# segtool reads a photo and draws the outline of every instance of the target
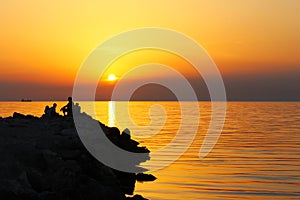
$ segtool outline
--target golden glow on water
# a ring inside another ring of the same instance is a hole
[[[259,103],[251,102],[232,102],[228,103],[227,119],[221,137],[212,152],[201,161],[198,157],[198,153],[210,121],[210,102],[200,102],[201,119],[196,138],[187,152],[171,165],[159,171],[152,173],[158,178],[155,182],[145,183],[137,183],[135,193],[141,194],[145,197],[154,200],[172,200],[183,199],[187,200],[204,199],[300,199],[300,103],[285,102],[279,103],[263,102]],[[131,131],[134,138],[138,138],[142,145],[146,145],[150,150],[154,151],[163,147],[171,141],[178,129],[181,119],[178,102],[133,102],[129,103],[131,116],[137,125],[152,126],[152,129],[132,126],[122,126],[129,122],[128,118],[123,122],[118,121],[116,115],[126,116],[119,112],[116,104],[112,102],[97,102],[95,106],[96,110],[95,117],[107,124],[114,124],[123,129],[128,127]],[[43,102],[19,103],[0,103],[0,116],[9,116],[16,110],[23,113],[31,113],[35,115],[41,115],[46,104],[51,106],[52,102]],[[159,109],[148,110],[155,104],[160,104],[168,115],[167,119],[161,124],[163,110]],[[183,124],[188,138],[189,134],[195,127],[190,124]],[[81,103],[83,111],[91,110],[91,106],[87,103]],[[169,156],[161,156],[161,162],[168,161]],[[145,138],[140,136],[154,134],[152,138]],[[59,108],[67,102],[58,102]],[[141,165],[147,168],[149,161]],[[161,131],[157,132],[159,127],[163,127]],[[190,112],[191,116],[196,113]],[[170,155],[175,152],[169,151]]]

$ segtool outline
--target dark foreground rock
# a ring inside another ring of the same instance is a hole
[[[138,173],[136,176],[136,180],[140,182],[143,182],[152,181],[156,180],[156,177],[150,174],[148,174]]]
[[[0,168],[0,199],[11,200],[100,200],[145,199],[139,195],[131,197],[126,197],[125,194],[133,194],[135,183],[137,179],[152,180],[156,179],[151,175],[145,175],[121,172],[111,169],[95,159],[85,148],[82,144],[77,134],[72,118],[57,117],[50,119],[42,119],[32,116],[25,116],[16,112],[13,117],[5,118],[0,118],[0,153],[1,157]],[[137,142],[122,133],[116,128],[110,128],[105,126],[99,122],[108,138],[115,144],[124,149],[134,152],[150,153],[148,149],[144,147],[139,147]]]

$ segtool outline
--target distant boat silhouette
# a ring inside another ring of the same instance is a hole
[[[21,99],[21,102],[32,102],[32,100],[30,99]]]

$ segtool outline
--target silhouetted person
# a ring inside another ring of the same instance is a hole
[[[50,115],[50,109],[48,105],[47,105],[44,110],[44,115],[42,116],[46,117],[50,117],[51,113]]]
[[[59,115],[56,111],[57,104],[55,102],[51,108],[49,108],[50,115],[51,117],[54,116],[58,116]]]
[[[62,111],[65,117],[66,116],[72,116],[72,108],[74,105],[73,100],[72,102],[72,97],[68,97],[68,104],[61,108],[60,111]]]
[[[81,106],[80,108],[79,103],[76,103],[74,106],[74,110],[73,108],[74,114],[80,114],[81,112]]]

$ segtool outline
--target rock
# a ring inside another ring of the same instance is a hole
[[[130,140],[131,139],[130,130],[127,128],[123,130],[121,135],[123,138],[123,139],[127,140],[125,139]]]
[[[76,150],[65,150],[61,152],[61,157],[64,159],[76,159],[79,155],[80,157],[81,151],[77,150]]]
[[[127,173],[114,170],[106,166],[94,158],[84,147],[78,135],[71,117],[38,118],[30,115],[25,115],[15,112],[12,117],[4,118],[0,118],[0,153],[1,157],[0,168],[0,199],[11,200],[62,200],[66,199],[79,200],[90,200],[107,199],[122,200],[126,199],[125,194],[133,195],[136,179],[141,180],[141,175],[137,175],[133,173]],[[115,144],[128,151],[137,152],[150,153],[146,147],[138,147],[139,143],[133,140],[128,137],[129,130],[124,130],[120,136],[120,130],[116,127],[110,128],[101,123],[96,121],[110,140]],[[130,199],[144,199],[140,195],[136,195]],[[148,155],[139,162],[143,162],[150,158]],[[86,119],[95,121],[92,117],[85,115]],[[149,181],[151,179],[150,175],[146,175]],[[134,166],[140,163],[131,163]]]
[[[63,129],[60,133],[60,135],[65,136],[70,136],[76,134],[76,133],[74,129],[75,128],[70,128],[66,129]]]
[[[150,174],[138,173],[136,176],[136,180],[140,182],[153,181],[157,179],[156,177]]]
[[[24,119],[27,117],[25,115],[15,112],[13,114],[13,118],[17,118]]]
[[[43,174],[38,171],[34,169],[29,169],[27,173],[27,177],[28,181],[33,189],[39,193],[45,191],[49,190],[49,183],[48,185],[43,175]]]
[[[26,119],[36,119],[38,118],[32,115],[26,115]]]
[[[39,198],[42,200],[57,200],[58,198],[57,194],[54,192],[44,191],[46,192],[43,192],[39,194]]]
[[[121,185],[121,190],[126,194],[132,195],[134,191],[136,179],[136,175],[135,174],[123,172],[114,170],[114,172],[117,176],[119,181],[120,181]]]
[[[129,197],[125,198],[127,199],[130,200],[128,199],[135,200],[149,200],[145,198],[140,195],[136,194],[138,195],[134,195],[133,197]]]

